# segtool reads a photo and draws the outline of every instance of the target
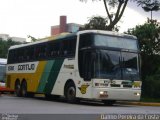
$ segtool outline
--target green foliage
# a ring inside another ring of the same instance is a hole
[[[141,68],[142,80],[143,83],[142,88],[143,97],[156,98],[160,98],[160,61],[160,24],[155,20],[147,20],[149,21],[142,25],[137,25],[135,28],[129,29],[127,33],[130,34],[137,36],[138,39],[140,44],[141,56],[142,60],[142,64]]]
[[[155,75],[149,76],[145,79],[145,82],[143,84],[144,88],[143,86],[143,95],[144,97],[155,98],[160,98],[160,74]]]
[[[151,20],[152,18],[152,11],[159,11],[160,9],[160,1],[158,0],[134,0],[139,4],[137,5],[141,5],[141,6],[145,12],[151,12]]]
[[[0,58],[7,58],[7,55],[9,47],[15,45],[20,44],[22,43],[18,42],[12,41],[12,39],[4,40],[1,38],[0,39]]]
[[[90,18],[88,23],[86,24],[85,25],[85,29],[96,29],[105,30],[106,28],[106,23],[108,23],[108,22],[107,18],[104,18],[100,16],[98,16]]]
[[[83,26],[85,27],[81,27],[80,30],[89,30],[93,29],[100,30],[108,30],[107,27],[108,19],[100,16],[95,16],[91,17],[88,21],[88,23]],[[119,30],[118,26],[115,26],[114,29],[114,31],[118,31]]]
[[[105,11],[108,19],[107,23],[109,24],[106,27],[106,29],[111,31],[112,30],[114,29],[116,25],[120,20],[122,16],[129,1],[133,1],[135,2],[143,8],[144,10],[149,11],[156,11],[160,10],[160,4],[159,0],[91,0],[94,1],[99,1],[103,2],[105,9]],[[85,2],[83,1],[87,2],[89,0],[80,0],[78,1]],[[152,13],[151,15],[151,20],[152,18]]]
[[[38,40],[39,39],[37,39],[34,37],[30,35],[28,35],[28,38],[31,38],[31,42],[34,42]]]
[[[127,33],[130,34],[137,36],[138,40],[139,40],[141,52],[146,55],[149,55],[160,54],[160,24],[155,20],[148,20],[148,22],[142,25],[137,25],[135,28],[129,29]]]
[[[141,100],[143,102],[152,102],[152,103],[156,102],[156,103],[160,102],[160,98],[154,98],[146,97],[142,97]]]
[[[113,29],[118,27],[115,27],[117,23],[118,23],[122,16],[129,0],[99,0],[97,1],[102,1],[104,5],[107,16],[108,19],[107,24],[105,27],[106,29],[110,31],[115,30]],[[85,1],[85,2],[88,0],[79,0],[81,1]],[[116,8],[116,12],[112,12],[115,10]],[[97,0],[93,0],[91,1],[95,1]]]
[[[159,22],[151,20],[153,21],[148,20],[148,22],[142,25],[139,25],[134,28],[130,29],[129,29],[127,33],[130,34],[137,36],[139,43],[140,43],[140,47],[142,59],[142,77],[144,80],[146,76],[155,74],[155,73],[158,69],[160,65],[160,56],[159,58],[160,52],[160,27]]]
[[[152,11],[156,11],[160,10],[160,1],[158,0],[135,0],[139,6],[140,5],[141,5],[143,9],[147,12]]]

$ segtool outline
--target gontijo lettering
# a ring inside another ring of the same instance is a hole
[[[18,65],[18,70],[34,70],[35,68],[35,64],[21,64],[23,65]]]

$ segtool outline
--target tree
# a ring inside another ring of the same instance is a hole
[[[106,30],[108,30],[112,31],[115,27],[116,24],[118,23],[122,16],[129,0],[100,0],[98,1],[103,1],[104,5],[107,15],[108,19],[107,23],[108,23],[106,27]],[[114,9],[117,8],[116,12],[114,13],[109,11],[109,6]],[[79,0],[82,1],[87,1],[85,0]],[[96,0],[91,0],[94,1]]]
[[[22,43],[18,42],[12,41],[12,39],[4,40],[1,38],[0,39],[0,58],[7,58],[8,49],[12,46],[15,45],[20,44]]]
[[[160,10],[160,2],[157,0],[134,0],[137,1],[138,5],[141,5],[144,10],[144,11],[149,12],[151,12],[151,21],[152,19],[152,11],[156,11]]]
[[[135,28],[129,29],[127,33],[130,34],[137,36],[138,40],[140,44],[141,55],[142,61],[141,72],[143,84],[142,89],[143,97],[158,98],[160,97],[160,91],[159,93],[160,87],[160,66],[160,28],[160,22],[159,24],[156,20],[152,20],[148,19],[148,20],[145,24],[141,25],[137,25]]]
[[[107,27],[108,19],[100,16],[94,16],[90,18],[89,17],[88,23],[84,25],[84,26],[79,29],[81,30],[85,30],[94,29],[103,30],[107,30]],[[112,29],[114,29],[114,31],[119,31],[118,26],[116,26]]]
[[[31,38],[31,42],[34,42],[38,40],[39,39],[37,39],[34,37],[30,35],[28,35],[28,38]]]
[[[147,23],[143,24],[144,25],[139,25],[134,28],[128,30],[127,34],[131,34],[137,36],[140,46],[141,53],[142,59],[142,77],[144,80],[146,76],[149,75],[155,74],[158,69],[159,69],[160,65],[159,61],[160,59],[160,27],[160,23],[158,23],[155,19],[154,22],[148,19]]]
[[[137,3],[137,4],[142,6],[142,8],[146,11],[151,11],[151,21],[152,19],[152,11],[156,11],[160,10],[160,4],[159,0],[99,0],[98,1],[102,1],[104,5],[108,20],[107,23],[106,29],[111,31],[112,30],[116,27],[115,26],[120,20],[122,16],[129,1],[133,1]],[[111,9],[114,9],[115,11],[116,12],[112,12]],[[79,0],[82,1],[88,1],[86,0]],[[97,0],[91,0],[93,1],[97,1]]]
[[[152,20],[148,19],[147,23],[144,23],[146,24],[136,26],[135,28],[129,29],[127,33],[130,34],[137,36],[138,40],[139,40],[141,52],[146,55],[152,55],[159,54],[160,56],[160,22],[159,24],[156,20]]]

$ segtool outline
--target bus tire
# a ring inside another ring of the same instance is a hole
[[[15,83],[15,94],[17,97],[21,97],[22,96],[21,92],[21,88],[20,81],[18,79]]]
[[[102,101],[105,105],[110,106],[111,106],[117,101],[113,100],[104,100]]]
[[[67,101],[67,102],[72,103],[73,103],[77,102],[76,95],[76,90],[75,86],[73,82],[70,82],[66,84],[65,89],[65,97]]]
[[[24,80],[21,84],[21,91],[22,97],[27,97],[27,82],[25,81]]]

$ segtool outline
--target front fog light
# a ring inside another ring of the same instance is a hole
[[[102,91],[100,91],[100,95],[103,95],[105,93]]]
[[[100,93],[100,97],[108,97],[107,91],[100,91],[99,95]]]

